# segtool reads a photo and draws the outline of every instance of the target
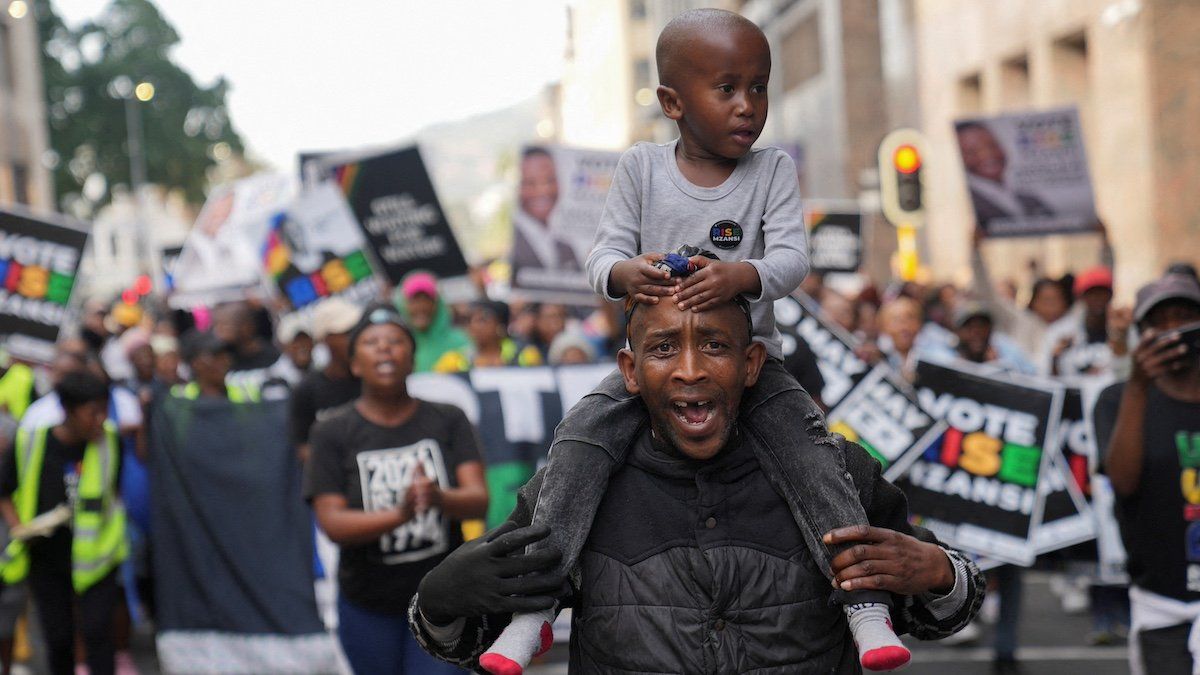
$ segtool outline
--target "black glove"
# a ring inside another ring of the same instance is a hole
[[[546,525],[531,525],[522,529],[510,520],[481,537],[464,544],[450,554],[421,580],[418,590],[418,608],[429,621],[443,625],[451,623],[457,618],[542,610],[552,608],[565,586],[565,576],[553,571],[561,557],[559,552],[546,548],[529,554],[523,554],[525,546],[546,538],[550,531]]]

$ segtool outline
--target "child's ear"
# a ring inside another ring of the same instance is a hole
[[[681,119],[683,115],[683,109],[682,104],[676,91],[672,88],[664,85],[659,85],[656,91],[660,106],[665,116],[670,119],[675,120]]]

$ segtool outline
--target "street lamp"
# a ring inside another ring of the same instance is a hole
[[[135,85],[128,76],[119,76],[110,83],[108,88],[110,96],[124,100],[127,131],[127,143],[129,155],[131,187],[136,197],[146,179],[145,157],[142,151],[142,122],[139,101],[144,103],[152,100],[155,94],[154,85],[146,80]]]
[[[146,163],[143,151],[143,134],[141,112],[139,102],[146,103],[152,100],[155,94],[155,87],[151,82],[143,81],[135,85],[130,77],[120,76],[110,82],[108,89],[110,96],[124,100],[130,168],[130,186],[133,194],[137,223],[135,235],[139,261],[143,267],[142,272],[146,272],[153,255],[149,245],[148,226],[144,219],[142,204],[142,187],[146,181]]]
[[[8,6],[8,12],[11,17],[15,19],[20,19],[27,15],[28,9],[28,4],[23,0],[12,0]]]

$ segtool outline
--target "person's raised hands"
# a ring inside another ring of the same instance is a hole
[[[729,301],[738,295],[746,293],[758,294],[760,287],[760,281],[757,270],[749,262],[725,262],[698,255],[689,258],[696,271],[681,280],[672,298],[682,310],[704,311]]]
[[[661,253],[647,253],[616,263],[611,270],[609,283],[613,296],[630,295],[635,301],[650,304],[657,304],[659,298],[671,295],[676,285],[669,272],[654,266],[666,256]]]

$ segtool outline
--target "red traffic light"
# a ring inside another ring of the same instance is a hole
[[[132,288],[140,297],[148,294],[152,291],[153,286],[151,278],[147,275],[143,274],[136,278]]]
[[[903,144],[896,148],[893,155],[893,164],[896,170],[904,174],[913,174],[921,168],[922,161],[919,153],[913,145],[907,144]]]

